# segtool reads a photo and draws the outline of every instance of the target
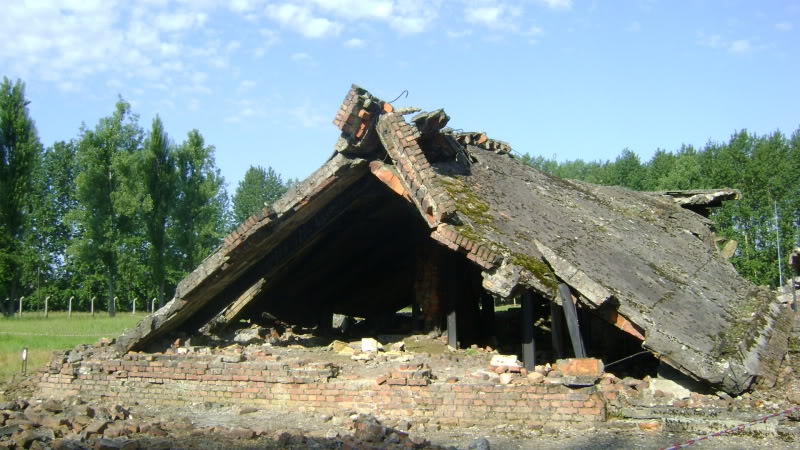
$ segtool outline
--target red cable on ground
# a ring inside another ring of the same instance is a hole
[[[800,411],[800,406],[797,406],[764,416],[749,422],[740,424],[734,427],[705,435],[677,444],[660,449],[663,450],[674,450],[687,447],[698,442],[708,439],[712,437],[716,437],[736,431],[739,431],[749,426],[759,423],[765,423],[768,419],[779,416],[788,414],[795,411]]]

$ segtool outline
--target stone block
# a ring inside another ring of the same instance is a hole
[[[557,361],[556,369],[565,377],[593,377],[600,378],[603,374],[604,366],[601,360],[594,358],[573,358],[571,359],[565,359]]]
[[[498,354],[493,356],[491,360],[490,365],[497,367],[503,366],[510,367],[522,367],[516,355],[502,355]]]

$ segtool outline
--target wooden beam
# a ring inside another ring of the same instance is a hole
[[[560,359],[564,358],[564,334],[563,330],[564,326],[564,315],[563,308],[553,301],[550,301],[551,321],[551,334],[553,354],[556,359]]]
[[[533,310],[533,294],[529,291],[522,293],[521,325],[522,323],[522,347],[523,365],[528,370],[533,370],[535,366],[535,350],[534,333]]]
[[[568,328],[575,356],[578,358],[585,358],[586,354],[580,331],[576,308],[573,302],[572,296],[568,286],[562,283],[559,287],[559,292],[561,297],[563,309],[565,313]]]

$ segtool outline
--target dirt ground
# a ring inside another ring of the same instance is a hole
[[[434,429],[411,427],[409,434],[423,437],[434,444],[461,449],[466,449],[478,439],[485,438],[493,449],[606,449],[610,448],[647,449],[663,448],[696,437],[696,435],[685,433],[649,433],[640,431],[635,424],[611,422],[605,427],[575,431],[563,430],[530,431],[517,426],[489,428],[478,427]],[[145,419],[152,418],[160,420],[190,423],[197,427],[207,427],[214,426],[265,429],[276,435],[287,432],[293,435],[302,435],[318,441],[321,445],[325,440],[350,435],[353,431],[347,425],[346,417],[289,413],[262,410],[242,415],[236,408],[197,405],[196,408],[184,409],[161,408],[154,410],[143,407],[132,407],[132,413]],[[800,443],[767,439],[743,435],[718,437],[692,446],[701,449],[800,448]],[[219,447],[209,443],[197,448],[256,448],[250,443],[240,446],[233,442],[222,440]],[[307,443],[294,446],[304,449]],[[192,447],[199,443],[185,443]]]
[[[143,423],[157,423],[167,433],[166,437],[146,437],[139,443],[141,447],[217,449],[240,448],[384,448],[382,443],[370,443],[353,438],[355,411],[342,411],[334,415],[277,411],[265,409],[234,407],[208,403],[199,403],[186,407],[155,407],[143,404],[124,405],[130,410],[131,419]],[[403,421],[384,421],[381,425],[443,448],[540,449],[595,449],[618,448],[647,449],[668,447],[716,430],[671,432],[668,426],[645,432],[641,426],[642,421],[613,414],[607,423],[587,429],[562,429],[546,428],[534,430],[515,425],[492,427],[442,427],[437,424],[414,423]],[[273,354],[319,361],[329,361],[341,367],[343,374],[356,374],[360,378],[374,378],[386,373],[387,362],[399,361],[429,364],[438,378],[456,377],[464,380],[488,364],[494,352],[491,348],[471,348],[454,351],[448,348],[441,337],[425,335],[376,335],[387,351],[367,360],[354,360],[348,352],[337,352],[328,346],[333,339],[289,332],[271,344],[250,344],[268,346]],[[787,355],[779,385],[769,389],[758,389],[737,398],[709,395],[692,397],[691,413],[703,418],[705,407],[716,419],[727,411],[733,417],[746,421],[800,403],[800,354],[794,341],[791,352]],[[800,433],[787,437],[757,431],[748,427],[740,432],[711,438],[690,446],[700,449],[800,448]],[[0,388],[0,401],[25,398],[35,405],[33,379],[18,377]],[[792,429],[800,429],[800,413],[773,420]],[[257,437],[250,439],[236,438],[229,430],[254,430]],[[360,340],[343,340],[344,344],[354,349],[360,346]],[[403,342],[405,351],[392,351],[392,344]]]

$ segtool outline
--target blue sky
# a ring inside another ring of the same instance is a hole
[[[485,131],[491,137],[507,141],[519,152],[568,159],[614,159],[626,146],[647,160],[658,147],[673,151],[683,143],[701,146],[709,140],[723,141],[742,127],[762,135],[778,129],[790,135],[800,124],[800,1],[734,1],[430,0],[238,0],[227,2],[212,0],[172,1],[54,0],[9,2],[0,16],[0,74],[26,81],[31,112],[44,145],[77,136],[82,122],[92,127],[112,111],[118,93],[131,102],[146,129],[155,114],[160,114],[173,141],[182,141],[190,129],[197,128],[216,149],[217,162],[233,191],[249,165],[272,166],[285,177],[305,177],[329,157],[338,134],[331,122],[341,100],[353,81],[387,100],[408,89],[410,95],[395,104],[426,109],[446,108],[454,128]]]

